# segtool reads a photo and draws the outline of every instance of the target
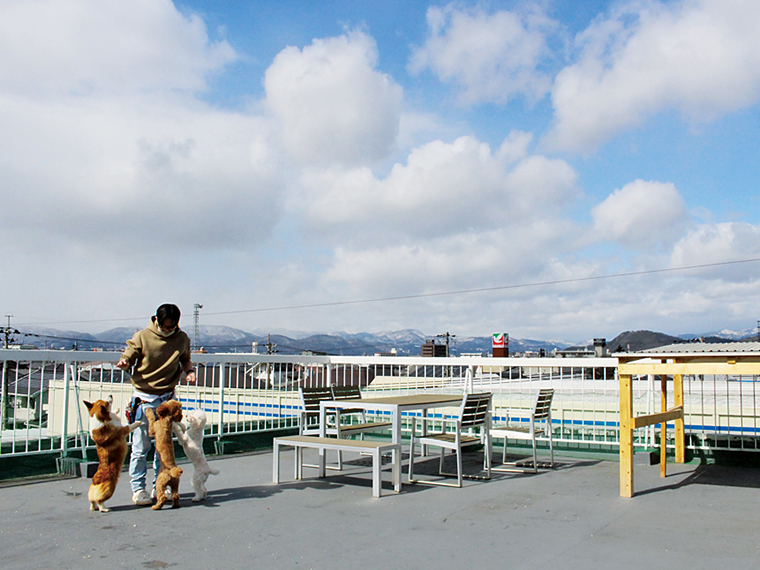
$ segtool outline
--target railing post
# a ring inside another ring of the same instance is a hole
[[[71,377],[70,368],[70,363],[67,362],[64,367],[64,382],[63,405],[61,437],[61,448],[62,456],[66,456],[67,450],[67,428],[68,420],[69,398],[69,393]]]
[[[655,413],[654,406],[655,386],[654,381],[654,375],[650,374],[647,377],[647,403],[646,414],[651,414]],[[645,428],[645,436],[647,447],[653,448],[655,444],[655,437],[656,427],[654,424]]]
[[[1,391],[2,391],[0,399],[2,407],[0,411],[0,431],[6,429],[7,425],[8,415],[8,361],[3,359],[3,366],[1,382]]]
[[[667,421],[660,423],[660,476],[664,478],[667,476],[667,451],[666,447],[667,439]],[[661,373],[660,378],[661,404],[661,412],[667,412],[667,376]]]
[[[219,388],[220,386],[219,395],[219,408],[218,431],[218,437],[221,438],[223,433],[224,402],[224,388],[226,377],[226,369],[225,362],[220,362]]]

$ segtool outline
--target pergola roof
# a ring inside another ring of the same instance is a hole
[[[618,374],[717,374],[740,375],[760,375],[760,342],[701,343],[679,343],[635,352],[615,354],[619,363]]]
[[[712,355],[743,354],[752,353],[760,355],[760,342],[756,341],[749,342],[736,342],[714,343],[696,342],[672,344],[618,356],[636,355],[636,354],[664,356],[701,355]]]

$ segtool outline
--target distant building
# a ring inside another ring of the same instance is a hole
[[[390,356],[388,357],[398,356],[398,353],[396,348],[390,348],[392,349],[388,352],[377,352],[373,355],[377,357]]]
[[[609,353],[606,347],[606,339],[602,338],[596,338],[593,347],[589,346],[578,346],[570,347],[560,350],[555,350],[555,355],[558,357],[567,358],[590,357],[600,357],[609,356]]]
[[[428,340],[421,346],[421,356],[426,357],[447,357],[447,347],[444,345],[435,343],[434,340]]]
[[[595,351],[591,348],[587,346],[574,346],[559,350],[556,351],[556,356],[562,358],[594,357],[596,355]]]

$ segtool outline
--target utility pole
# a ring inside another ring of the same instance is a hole
[[[8,360],[4,360],[2,364],[1,392],[0,403],[0,430],[5,429],[11,415],[9,407],[9,387],[10,365]],[[12,315],[5,315],[7,319],[7,326],[2,328],[2,332],[4,336],[4,348],[8,350],[10,343],[12,334],[21,334],[16,330],[11,328],[11,321]]]
[[[200,348],[199,341],[200,337],[199,316],[199,310],[204,307],[202,304],[196,303],[194,305],[194,333],[193,350],[197,352]]]
[[[272,354],[276,353],[275,348],[277,345],[271,342],[270,334],[268,334],[267,337],[267,345],[266,343],[267,349],[267,354]]]
[[[438,335],[436,336],[440,338],[446,337],[445,338],[446,354],[446,358],[450,356],[450,339],[452,342],[456,335],[451,334],[448,332],[446,332],[446,333]]]
[[[13,339],[10,337],[15,334],[21,334],[18,330],[11,328],[11,321],[12,315],[6,313],[5,317],[7,318],[7,326],[1,328],[4,339],[4,348],[8,350]]]
[[[268,361],[267,366],[267,382],[274,386],[274,368],[272,363]],[[267,354],[273,354],[277,351],[275,351],[276,344],[271,342],[271,335],[267,333],[267,341],[266,345],[267,349]]]

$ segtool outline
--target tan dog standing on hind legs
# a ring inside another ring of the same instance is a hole
[[[192,501],[196,502],[204,500],[207,495],[205,484],[210,474],[217,475],[219,471],[210,467],[206,459],[203,448],[204,431],[207,419],[204,411],[199,409],[185,411],[184,418],[184,423],[178,422],[173,425],[174,432],[183,448],[187,457],[192,461],[194,468],[192,483],[195,495]]]
[[[168,500],[166,493],[167,486],[171,488],[172,508],[180,508],[179,485],[182,469],[176,465],[172,436],[173,423],[182,421],[183,416],[180,402],[172,399],[159,405],[155,413],[150,407],[144,411],[149,422],[149,435],[155,439],[155,448],[160,458],[161,468],[156,481],[156,504],[152,506],[152,510],[160,510]]]
[[[103,503],[113,496],[127,451],[127,445],[126,438],[129,433],[140,426],[141,422],[135,422],[126,426],[122,425],[117,415],[110,410],[114,398],[110,396],[105,400],[98,400],[93,403],[83,401],[89,412],[89,427],[92,438],[96,443],[99,462],[98,469],[94,475],[88,493],[88,498],[90,502],[90,510],[109,511]]]

